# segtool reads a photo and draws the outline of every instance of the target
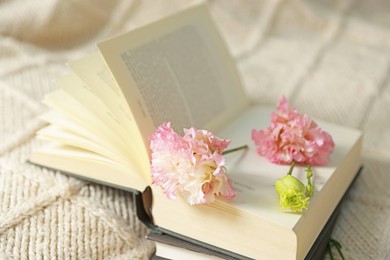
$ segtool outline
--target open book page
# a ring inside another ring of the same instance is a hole
[[[55,110],[56,119],[55,119],[50,123],[60,124],[64,127],[72,125],[68,122],[73,122],[73,125],[76,124],[81,128],[86,130],[79,135],[89,138],[98,143],[100,142],[104,143],[106,147],[110,147],[112,150],[117,151],[117,155],[125,154],[126,147],[124,147],[120,140],[113,131],[98,118],[94,113],[89,110],[81,103],[63,89],[59,89],[45,96],[44,103]],[[61,121],[66,121],[63,125]],[[73,128],[71,130],[75,131],[77,129]]]
[[[91,133],[96,134],[99,138],[104,140],[110,144],[108,147],[115,149],[127,161],[131,161],[132,164],[137,164],[139,161],[137,150],[139,149],[131,138],[131,133],[129,129],[125,129],[124,126],[99,97],[95,93],[93,88],[84,84],[74,73],[72,73],[58,79],[57,84],[60,88],[68,93],[74,100],[84,108],[81,110],[77,110],[77,115],[83,115],[78,111],[86,111],[89,115],[82,120]],[[144,150],[143,147],[140,148]]]
[[[128,161],[115,151],[106,146],[102,142],[96,141],[96,136],[91,136],[89,132],[87,132],[81,127],[77,124],[68,120],[64,124],[58,120],[58,113],[55,119],[51,118],[52,114],[47,114],[41,117],[44,120],[50,120],[51,125],[39,130],[37,133],[37,137],[40,139],[51,141],[55,143],[61,144],[78,148],[98,154],[116,163],[126,166],[128,165]]]
[[[124,157],[117,142],[113,142],[116,138],[106,130],[106,126],[94,118],[95,115],[89,111],[63,89],[59,89],[46,96],[44,102],[54,109],[50,111],[42,116],[44,120],[51,124],[38,132],[38,137],[52,141],[51,143],[36,151],[31,155],[30,160],[33,163],[55,169],[84,178],[88,178],[97,181],[110,183],[119,186],[139,190],[143,190],[148,183],[139,173],[139,168],[130,160]],[[69,111],[69,107],[73,108],[73,112]]]
[[[98,51],[76,60],[68,62],[68,67],[82,80],[91,93],[99,98],[103,102],[118,121],[118,124],[125,125],[123,128],[128,128],[133,124],[133,116],[120,89],[116,84],[114,79],[113,79],[110,71],[104,62]]]
[[[233,180],[234,186],[239,193],[232,203],[235,207],[287,228],[292,229],[297,223],[301,216],[300,214],[285,214],[280,211],[277,195],[274,186],[276,179],[285,176],[289,169],[289,165],[280,165],[269,162],[266,158],[258,155],[254,144],[251,138],[251,132],[253,128],[260,129],[266,129],[270,123],[270,115],[272,109],[261,106],[254,106],[236,120],[218,135],[224,138],[232,139],[231,147],[248,143],[249,147],[248,151],[232,153],[225,156],[228,174]],[[360,131],[336,125],[318,120],[315,120],[321,128],[330,133],[336,145],[334,150],[327,165],[323,166],[313,167],[315,189],[312,203],[319,196],[323,188],[331,178],[342,178],[346,176],[354,177],[361,164],[355,160],[351,160],[348,155],[353,152],[357,143],[361,141],[361,133]],[[292,174],[306,184],[306,167],[302,166],[296,166]],[[352,164],[358,167],[351,172],[338,174],[336,173],[339,168],[344,166],[344,164]],[[336,198],[329,201],[335,203],[335,207],[340,198]],[[262,198],[258,201],[256,198]],[[344,194],[344,190],[340,195]]]
[[[73,146],[68,146],[56,143],[51,143],[50,145],[46,146],[42,149],[33,153],[30,159],[32,163],[59,170],[70,175],[75,175],[76,177],[94,181],[113,186],[117,186],[125,189],[142,190],[145,188],[145,180],[140,177],[137,173],[137,170],[123,164],[119,164],[100,155],[84,149],[80,149]]]
[[[100,51],[120,88],[124,94],[146,143],[149,135],[164,121],[171,121],[175,129],[180,132],[183,127],[207,128],[213,131],[220,128],[240,112],[249,102],[243,92],[238,75],[232,60],[208,13],[206,6],[197,6],[113,39],[98,44]]]
[[[147,179],[149,179],[149,157],[141,136],[131,111],[122,92],[114,80],[110,71],[99,53],[95,52],[88,55],[77,60],[69,62],[68,66],[84,83],[90,94],[104,103],[104,106],[98,107],[94,105],[87,105],[92,108],[100,110],[105,109],[103,112],[105,117],[109,116],[110,118],[106,122],[113,126],[117,131],[123,141],[130,150],[126,157],[133,160],[138,166]]]
[[[228,208],[240,211],[293,231],[298,235],[298,250],[303,258],[349,186],[361,165],[360,157],[362,142],[362,131],[341,126],[315,119],[317,124],[331,135],[335,143],[335,148],[331,155],[330,160],[325,166],[312,167],[314,173],[313,180],[315,190],[308,209],[302,214],[290,214],[280,211],[278,198],[274,187],[276,179],[284,177],[288,171],[290,167],[271,163],[265,158],[257,154],[256,148],[251,138],[251,132],[253,128],[264,129],[270,125],[270,113],[274,110],[261,106],[254,106],[240,116],[218,135],[232,140],[231,147],[248,143],[249,149],[245,152],[239,152],[226,155],[226,166],[229,175],[232,179],[238,194],[232,202],[226,203],[219,201]],[[292,174],[306,184],[306,166],[296,166]]]
[[[92,95],[85,93],[86,89],[81,86],[82,82],[71,76],[66,76],[58,81],[61,86],[64,82],[73,83],[48,94],[43,102],[54,110],[43,116],[44,120],[48,121],[51,125],[45,128],[38,133],[38,137],[54,141],[55,146],[49,146],[33,153],[30,159],[32,162],[68,172],[74,172],[70,170],[74,165],[70,160],[59,168],[59,164],[53,164],[54,154],[58,157],[62,150],[64,159],[71,157],[77,161],[80,155],[88,155],[93,154],[102,156],[113,165],[120,164],[127,169],[125,176],[132,176],[132,179],[139,178],[139,168],[134,161],[130,160],[128,154],[129,147],[117,136],[117,131],[104,120],[110,120],[109,116],[104,117],[105,112],[104,105],[98,99],[94,99]],[[94,164],[93,157],[80,157],[85,163]],[[72,91],[78,95],[73,96],[66,91],[67,88],[75,87],[77,91]],[[78,169],[75,173],[87,173],[90,167]],[[87,108],[87,102],[92,108],[95,107],[94,112]],[[148,184],[148,180],[144,178],[144,186]],[[71,156],[71,151],[79,151]],[[69,146],[74,147],[74,149],[68,149]],[[110,176],[110,172],[106,172],[107,176]],[[79,152],[82,149],[84,153]],[[95,106],[91,106],[95,102]]]

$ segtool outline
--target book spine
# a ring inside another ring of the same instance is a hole
[[[157,233],[162,233],[156,225],[154,225],[153,218],[151,211],[151,209],[153,202],[152,190],[151,190],[150,186],[147,186],[145,190],[142,192],[136,191],[138,192],[133,192],[133,199],[135,203],[136,209],[136,214],[139,220],[147,227]]]

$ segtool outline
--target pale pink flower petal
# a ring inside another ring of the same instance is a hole
[[[286,98],[282,96],[277,105],[277,112],[271,114],[271,125],[267,128],[263,130],[258,130],[254,129],[252,132],[252,139],[256,144],[258,153],[272,162],[282,164],[290,164],[293,160],[300,164],[323,165],[329,161],[330,154],[334,148],[334,143],[332,137],[326,132],[319,128],[315,122],[307,115],[300,114],[296,108],[290,107]]]
[[[230,141],[218,138],[210,132],[205,130],[198,130],[194,128],[184,129],[184,137],[178,135],[171,127],[170,123],[164,123],[149,137],[152,154],[151,163],[151,174],[153,183],[161,187],[168,198],[174,199],[178,196],[182,197],[191,204],[203,204],[213,202],[217,196],[227,199],[232,199],[236,194],[233,189],[231,181],[226,177],[224,167],[225,161],[222,155],[223,150],[229,145]]]

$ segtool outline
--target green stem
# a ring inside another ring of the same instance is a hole
[[[287,174],[287,175],[291,175],[294,167],[295,167],[295,161],[292,161],[290,165],[290,168]]]
[[[331,245],[328,243],[327,247],[329,255],[330,255],[331,260],[334,260],[334,257],[332,252]]]
[[[226,154],[234,152],[240,150],[249,148],[248,147],[248,145],[242,145],[244,146],[240,146],[232,149],[226,150],[222,152],[222,155],[226,155]]]
[[[341,250],[342,247],[340,243],[336,240],[331,238],[329,243],[331,243],[335,246],[337,251],[338,251],[339,254],[342,259],[343,260],[345,260],[345,258]]]
[[[307,175],[307,180],[306,191],[306,195],[309,197],[311,197],[313,193],[314,189],[314,186],[311,181],[311,177],[313,176],[313,173],[310,165],[307,165],[306,171]]]

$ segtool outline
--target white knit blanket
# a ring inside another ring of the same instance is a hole
[[[194,1],[80,0],[2,0],[0,4],[0,258],[31,259],[66,259],[70,258],[95,259],[108,258],[147,259],[153,250],[153,244],[143,239],[146,230],[135,217],[132,199],[124,192],[66,177],[58,173],[33,166],[26,162],[31,151],[40,144],[34,140],[34,132],[43,125],[38,118],[46,109],[40,102],[44,94],[55,88],[54,79],[67,71],[65,63],[95,50],[95,42],[138,26],[185,7]],[[341,242],[346,259],[390,259],[390,121],[390,2],[386,0],[359,1],[355,0],[312,1],[286,0],[232,1],[210,1],[212,14],[236,61],[247,93],[254,101],[274,105],[281,95],[286,95],[290,102],[302,111],[321,119],[362,129],[365,133],[363,154],[364,170],[348,196],[332,236]]]

